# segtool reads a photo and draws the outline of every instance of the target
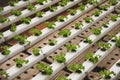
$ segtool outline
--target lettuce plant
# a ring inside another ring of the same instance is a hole
[[[0,71],[0,76],[5,76],[3,77],[8,78],[9,76],[9,74],[5,71]]]
[[[84,37],[84,42],[87,43],[91,44],[92,42],[92,40],[87,37]]]
[[[112,71],[105,69],[103,71],[102,69],[99,73],[102,78],[106,79],[110,79],[111,74],[112,75],[114,75],[116,74]]]
[[[37,3],[41,5],[43,5],[43,2],[47,2],[47,0],[36,0],[36,4]]]
[[[68,1],[69,0],[63,0],[58,3],[60,6],[64,6],[67,5]]]
[[[50,6],[49,9],[52,13],[53,12],[58,8],[55,6]]]
[[[35,49],[34,47],[32,51],[35,56],[36,56],[40,55],[40,51],[42,51],[37,47],[35,47]]]
[[[81,64],[73,64],[69,66],[68,69],[73,72],[79,72],[80,70],[80,72],[86,68]]]
[[[10,31],[15,32],[16,30],[16,24],[13,23],[10,27]]]
[[[116,0],[109,0],[109,4],[111,5],[115,5],[119,2]]]
[[[30,61],[26,60],[25,60],[21,58],[17,58],[15,59],[16,67],[20,68],[24,65],[22,64],[26,64]]]
[[[115,45],[118,47],[120,47],[120,37],[115,36]]]
[[[98,44],[101,48],[102,51],[105,51],[111,47],[111,44],[109,43],[105,43],[101,41],[99,41]]]
[[[43,73],[47,75],[51,75],[53,71],[52,68],[52,66],[50,66],[47,64],[43,62],[41,62],[37,64],[36,67],[38,69],[42,70],[42,74]]]
[[[22,14],[21,11],[22,10],[11,10],[11,13],[16,16],[20,16]]]
[[[68,43],[66,46],[68,52],[76,52],[76,50],[81,46],[78,44],[74,44]]]
[[[111,5],[102,5],[101,7],[100,5],[100,9],[106,11],[107,11],[110,6]]]
[[[0,12],[1,12],[5,9],[3,7],[0,7]]]
[[[77,12],[77,10],[71,9],[67,10],[72,14],[70,15],[75,15]]]
[[[8,18],[4,17],[0,15],[0,23],[10,22],[9,21],[11,20]]]
[[[57,34],[64,36],[62,37],[67,37],[72,34],[71,33],[70,29],[66,29],[66,28],[62,30]]]
[[[59,76],[59,78],[58,76],[56,80],[72,80],[70,79],[69,79],[65,76]]]
[[[81,11],[85,10],[86,5],[82,4],[84,3],[79,3],[79,10]]]
[[[0,39],[4,36],[2,32],[0,32]]]
[[[109,24],[109,22],[105,22],[101,25],[106,28],[107,28]]]
[[[102,11],[98,9],[97,8],[93,14],[96,16],[99,16],[102,12]]]
[[[18,3],[18,0],[13,0],[15,1],[11,0],[7,3],[11,6],[15,6],[16,3]]]
[[[42,17],[42,15],[46,12],[38,11],[40,12],[36,12],[36,16],[38,17]]]
[[[98,1],[96,0],[87,0],[87,3],[95,5],[99,4],[98,3]]]
[[[99,28],[93,28],[91,31],[96,35],[100,35],[101,33],[102,28],[101,27]]]
[[[55,25],[55,22],[45,22],[45,23],[47,27],[47,28],[52,29],[54,29]]]
[[[120,63],[119,61],[116,65],[119,67],[120,67]]]
[[[57,42],[57,40],[53,39],[51,40],[49,40],[48,44],[52,46],[56,44]]]
[[[95,55],[91,52],[90,52],[86,54],[85,57],[86,58],[90,61],[94,63],[97,63],[99,60],[100,56],[99,55]]]
[[[20,41],[18,42],[21,44],[26,44],[24,43],[29,44],[30,44],[30,41],[28,41],[26,36],[16,35],[15,37],[14,35],[14,40]]]
[[[66,61],[65,54],[66,53],[60,52],[60,54],[53,56],[53,59],[60,63],[64,63]]]
[[[93,19],[89,17],[85,17],[84,19],[86,23],[91,23],[89,22],[95,21]]]
[[[29,24],[31,22],[31,18],[29,17],[24,17],[26,18],[22,18],[21,21],[26,24]]]
[[[1,47],[3,50],[2,54],[5,55],[9,55],[10,52],[9,47],[10,46],[1,46]]]
[[[42,31],[38,29],[34,28],[32,28],[31,31],[35,36],[40,36],[42,33]]]
[[[118,17],[117,15],[111,15],[111,19],[112,21],[116,21]]]
[[[27,6],[27,9],[31,11],[34,10],[36,10],[36,7],[32,4],[30,2]]]
[[[66,17],[67,20],[67,16],[58,16],[57,19],[57,21],[63,22]]]
[[[76,22],[75,25],[75,29],[79,29],[83,26],[82,22]]]

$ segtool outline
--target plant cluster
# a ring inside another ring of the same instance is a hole
[[[36,3],[43,5],[43,2],[47,2],[47,0],[36,0]]]
[[[91,44],[92,42],[92,40],[87,37],[84,37],[84,42]]]
[[[64,6],[68,4],[67,3],[70,1],[68,0],[61,0],[59,3],[60,6]]]
[[[52,68],[52,66],[50,66],[47,64],[43,62],[41,62],[37,64],[36,67],[38,69],[42,70],[42,74],[43,73],[47,75],[51,75],[53,71]]]
[[[22,14],[21,11],[22,10],[11,10],[11,13],[16,16],[20,16]]]
[[[85,10],[86,5],[82,4],[84,3],[79,3],[79,10],[81,11]]]
[[[85,17],[84,19],[86,23],[91,23],[89,22],[95,21],[93,19],[89,17]]]
[[[101,27],[99,28],[93,28],[91,31],[96,35],[100,35],[101,33],[102,28]]]
[[[96,16],[99,16],[102,12],[100,9],[96,9],[94,13],[92,13]]]
[[[50,6],[49,9],[52,13],[53,12],[58,8],[55,6]]]
[[[5,9],[3,7],[0,7],[0,12],[1,12]]]
[[[2,54],[5,55],[9,55],[10,52],[9,47],[10,46],[1,46],[1,47],[3,50]]]
[[[5,76],[6,78],[10,76],[9,75],[6,71],[0,71],[0,76]]]
[[[47,27],[47,28],[52,29],[54,29],[55,25],[55,22],[45,22],[45,23]]]
[[[109,4],[112,5],[116,5],[118,3],[117,0],[109,0]]]
[[[115,36],[115,45],[118,47],[120,47],[120,37]]]
[[[20,41],[18,42],[21,44],[26,44],[24,43],[30,44],[30,41],[28,41],[26,36],[16,35],[15,37],[14,35],[14,40]]]
[[[35,56],[36,56],[40,55],[40,51],[43,52],[37,47],[35,47],[35,49],[34,47],[32,51]]]
[[[76,22],[75,25],[75,29],[79,29],[82,28],[83,25],[82,22]]]
[[[84,70],[86,68],[81,64],[73,64],[69,66],[68,69],[73,72],[78,72]]]
[[[26,24],[29,24],[31,22],[31,18],[29,17],[25,17],[27,18],[22,18],[21,21]]]
[[[104,69],[105,70],[103,70],[99,72],[100,76],[104,78],[105,79],[110,79],[111,74],[112,75],[114,75],[116,74],[112,71]]]
[[[48,44],[52,46],[56,44],[57,42],[57,40],[53,39],[51,40],[49,40]]]
[[[38,11],[40,12],[36,12],[36,16],[38,17],[42,17],[42,15],[46,12]]]
[[[30,31],[36,36],[40,36],[42,33],[42,31],[38,29],[34,28],[33,27]]]
[[[10,31],[15,32],[16,30],[16,24],[13,23],[10,27]]]
[[[17,58],[15,59],[16,65],[16,67],[20,68],[24,65],[22,64],[26,64],[30,61],[26,60],[25,60],[21,58]]]
[[[70,15],[75,15],[77,12],[77,10],[73,9],[69,9],[68,11],[72,14]]]
[[[7,3],[11,6],[15,6],[16,3],[18,3],[18,0],[11,0]]]
[[[60,52],[60,54],[53,56],[53,59],[60,63],[62,63],[66,61],[65,54],[66,53]]]
[[[100,9],[106,11],[107,11],[110,6],[111,5],[102,5],[101,7],[100,5]]]
[[[116,21],[118,17],[118,15],[111,15],[111,19],[112,21]]]
[[[106,28],[107,28],[109,24],[109,22],[105,22],[101,25]]]
[[[69,37],[67,36],[71,35],[71,33],[70,29],[65,29],[61,30],[58,34],[63,36],[64,37]]]
[[[57,19],[57,21],[63,22],[66,17],[67,20],[67,16],[58,16]]]
[[[101,48],[102,51],[105,51],[111,47],[111,44],[109,43],[105,43],[101,41],[99,41],[98,44]]]
[[[9,21],[11,20],[8,18],[4,17],[0,15],[0,23],[10,22]]]
[[[85,57],[86,58],[90,61],[94,63],[97,63],[99,60],[100,56],[99,55],[95,55],[91,52],[90,52],[86,54]]]
[[[78,44],[74,44],[68,43],[66,46],[68,52],[76,52],[76,50],[81,46]]]
[[[99,4],[98,3],[98,1],[96,0],[87,0],[87,3],[95,5]]]
[[[36,8],[33,4],[29,3],[27,7],[28,10],[33,11],[31,10],[36,10]]]
[[[0,39],[4,36],[2,32],[0,32]]]

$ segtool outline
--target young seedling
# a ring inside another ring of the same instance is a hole
[[[10,77],[9,76],[9,74],[5,71],[0,71],[0,76],[2,76],[6,78]],[[1,77],[0,79],[2,80]]]
[[[31,11],[36,10],[36,8],[33,4],[29,3],[27,7],[27,9]]]
[[[87,0],[87,3],[95,5],[99,4],[98,3],[98,1],[96,0]]]
[[[53,46],[58,42],[54,39],[50,40],[49,40],[48,44],[52,46]]]
[[[101,7],[100,5],[100,9],[106,11],[107,11],[110,6],[111,5],[102,5]]]
[[[86,6],[87,5],[82,4],[84,3],[79,3],[79,9],[80,11],[84,11]]]
[[[10,27],[10,31],[15,32],[16,30],[16,24],[13,23]]]
[[[21,21],[26,24],[29,24],[31,22],[31,18],[29,17],[25,17],[27,18],[22,18]]]
[[[36,0],[36,4],[37,3],[41,5],[43,5],[43,2],[47,2],[47,0]]]
[[[30,41],[28,41],[26,36],[16,35],[16,37],[15,35],[13,39],[19,41],[20,44],[25,44],[25,43],[29,45],[30,43]]]
[[[42,16],[45,12],[40,11],[36,13],[37,18],[38,17],[42,17]]]
[[[81,64],[73,64],[69,66],[68,69],[73,72],[78,72],[79,73],[80,72],[81,73],[83,69],[84,71],[85,67]]]
[[[57,34],[64,36],[62,37],[67,37],[72,34],[71,33],[70,29],[66,29],[66,28],[62,30]]]
[[[57,4],[61,5],[59,6],[63,6],[67,5],[68,1],[69,0],[63,0]]]
[[[24,65],[22,64],[26,64],[30,61],[26,60],[25,60],[21,58],[17,58],[15,59],[16,67],[20,68]]]
[[[49,9],[52,13],[53,12],[58,8],[55,6],[50,6]]]
[[[120,35],[119,37],[115,36],[115,43],[116,47],[120,47]]]
[[[55,22],[45,22],[46,27],[50,29],[54,29],[55,26]]]
[[[16,16],[20,16],[22,14],[21,11],[22,10],[11,10],[11,14],[12,14]]]
[[[113,21],[117,21],[118,16],[116,15],[111,15],[111,20]]]
[[[59,76],[59,78],[58,76],[56,80],[72,80],[70,79],[69,79],[65,76]]]
[[[109,22],[104,22],[102,25],[103,27],[108,28]]]
[[[76,50],[81,46],[78,44],[74,44],[68,43],[66,46],[68,52],[76,52]]]
[[[50,75],[53,73],[52,66],[50,66],[47,64],[43,62],[41,62],[37,64],[36,67],[37,69],[41,70],[43,74]]]
[[[60,63],[64,63],[66,61],[65,54],[66,53],[60,52],[60,54],[53,56],[53,59]]]
[[[100,56],[99,55],[95,55],[91,52],[90,52],[86,54],[85,57],[85,58],[94,63],[97,63],[99,60]]]
[[[42,51],[37,47],[35,47],[35,49],[34,47],[32,51],[35,56],[41,55],[40,54]]]
[[[2,32],[0,32],[0,39],[4,36]]]
[[[109,4],[112,5],[116,5],[118,3],[117,0],[109,0]]]
[[[101,41],[99,41],[98,44],[101,48],[102,51],[105,51],[111,47],[111,44],[109,43],[105,43]]]
[[[97,17],[102,13],[102,11],[98,9],[97,8],[93,14]]]
[[[101,27],[99,28],[94,28],[91,30],[93,34],[94,33],[96,35],[100,35],[101,33],[102,28]]]
[[[110,79],[111,77],[109,76],[114,75],[116,74],[112,71],[104,69],[105,70],[100,71],[99,73],[102,78],[106,79]]]
[[[11,0],[7,3],[11,6],[15,6],[16,3],[18,3],[18,0],[12,1],[14,0]]]
[[[11,20],[8,18],[4,17],[0,15],[0,23],[10,22],[9,21]]]
[[[0,7],[0,12],[1,12],[5,9],[3,7]]]
[[[9,55],[10,52],[9,47],[10,46],[1,46],[1,47],[3,50],[2,54],[5,55]]]
[[[57,19],[57,21],[63,22],[65,20],[63,19],[67,19],[67,16],[58,16]]]
[[[33,28],[30,30],[31,32],[32,33],[36,36],[40,36],[42,33],[42,31],[38,29],[34,28]]]
[[[91,19],[93,18],[86,17],[84,19],[86,23],[89,23],[95,20]]]
[[[76,22],[75,25],[75,29],[79,29],[82,28],[83,25],[82,22]]]
[[[70,15],[75,15],[77,12],[77,10],[71,9],[67,10],[72,14]]]
[[[87,37],[84,37],[84,42],[87,43],[91,44],[92,42],[92,40]]]

